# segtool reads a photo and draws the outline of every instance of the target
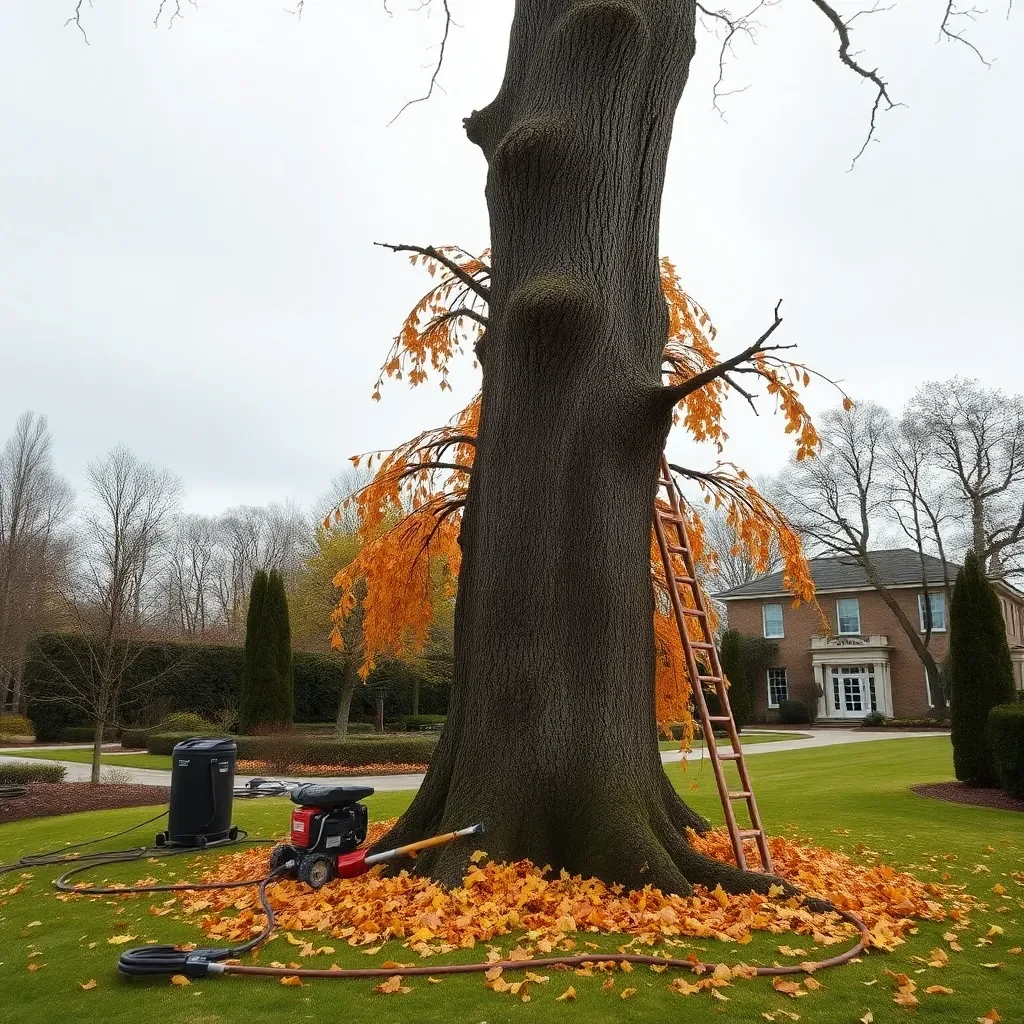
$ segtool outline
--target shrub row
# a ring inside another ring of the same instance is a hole
[[[438,730],[445,725],[447,719],[447,715],[429,715],[421,714],[419,715],[409,715],[400,720],[407,730]]]
[[[25,716],[13,714],[0,714],[0,740],[15,739],[30,739],[35,735],[31,721]]]
[[[990,710],[988,718],[988,732],[996,771],[1002,790],[1019,799],[1024,799],[1024,703],[998,705]]]
[[[62,765],[43,761],[38,763],[14,762],[0,763],[0,785],[22,785],[30,783],[59,783],[64,781],[66,774],[66,768]]]
[[[242,647],[172,643],[146,645],[134,654],[122,686],[124,701],[116,720],[129,729],[154,725],[176,712],[193,712],[211,721],[221,721],[225,713],[238,709],[244,654]],[[34,694],[59,695],[65,678],[72,677],[90,662],[85,638],[66,634],[48,634],[37,639],[25,671],[28,711],[38,741],[57,741],[67,727],[88,726],[86,718],[69,702],[34,700]],[[383,691],[388,721],[413,713],[413,692],[417,689],[420,713],[446,715],[449,701],[450,658],[424,659],[424,669],[399,662],[381,662],[364,685],[356,686],[349,715],[353,721],[373,722],[378,695]],[[297,652],[293,657],[295,688],[295,717],[297,721],[331,723],[335,720],[344,670],[339,657]]]
[[[91,726],[71,726],[63,728],[56,738],[64,742],[72,742],[76,743],[93,742],[95,735],[95,727]],[[106,727],[103,732],[103,742],[114,742],[117,738],[117,730],[112,727]],[[37,736],[38,740],[45,738]]]
[[[785,724],[806,724],[810,722],[810,716],[808,705],[802,700],[789,699],[781,702],[779,708],[779,722]]]
[[[429,763],[436,746],[436,737],[428,735],[414,736],[362,736],[341,741],[282,733],[277,735],[258,737],[236,737],[239,759],[265,761],[271,771],[288,771],[305,764],[334,765],[341,767],[356,768],[364,765],[396,763]],[[170,734],[158,733],[147,736],[146,748],[150,753],[168,755],[178,742],[191,738],[193,734]]]

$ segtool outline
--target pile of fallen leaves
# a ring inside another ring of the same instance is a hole
[[[795,932],[821,947],[852,940],[856,929],[835,914],[813,914],[796,899],[784,899],[780,886],[768,894],[733,895],[697,887],[691,896],[670,895],[649,887],[634,892],[591,878],[551,873],[526,861],[505,864],[489,863],[484,852],[478,850],[461,887],[449,891],[427,878],[404,873],[384,878],[378,868],[355,879],[336,881],[317,891],[297,881],[281,881],[269,892],[281,930],[321,932],[371,953],[393,938],[423,957],[446,953],[511,933],[524,933],[528,947],[511,951],[511,958],[599,948],[584,938],[587,933],[631,935],[630,944],[680,946],[688,938],[714,939],[743,944],[757,931],[773,933]],[[955,894],[884,865],[860,866],[841,853],[777,838],[769,841],[776,873],[809,895],[821,897],[860,916],[870,928],[872,945],[891,951],[918,919],[941,920],[962,916]],[[178,905],[186,914],[202,914],[202,929],[212,938],[233,941],[250,938],[264,923],[255,891],[234,890],[185,894]],[[223,857],[203,881],[230,881],[264,875],[269,865],[266,847]],[[713,832],[691,840],[699,851],[720,861],[733,859],[727,833]],[[373,824],[368,842],[376,842],[394,823]],[[812,960],[804,949],[790,954]]]
[[[426,772],[428,766],[423,763],[404,763],[389,762],[364,764],[354,767],[331,764],[302,764],[290,766],[288,774],[304,776],[324,776],[328,777],[367,776],[399,774],[421,774]],[[257,760],[239,760],[236,765],[236,770],[239,774],[250,775],[272,774],[278,770],[269,762]]]

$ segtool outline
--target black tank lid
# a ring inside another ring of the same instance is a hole
[[[237,747],[235,740],[231,738],[209,737],[196,737],[178,743],[174,746],[172,754],[185,753],[221,753],[225,754],[236,753]]]

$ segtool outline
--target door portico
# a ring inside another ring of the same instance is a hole
[[[812,665],[818,692],[818,718],[831,720],[861,719],[876,710],[887,717],[893,716],[890,665],[890,643],[885,635],[867,636],[815,636],[811,638]]]

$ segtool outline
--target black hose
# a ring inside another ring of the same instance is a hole
[[[275,922],[274,913],[266,894],[267,887],[274,878],[290,870],[291,865],[283,865],[259,882],[259,898],[267,918],[266,925],[258,935],[242,945],[226,948],[211,948],[183,951],[172,945],[148,945],[127,950],[118,957],[117,968],[121,974],[135,977],[148,976],[183,975],[187,977],[201,977],[210,972],[212,965],[238,956],[249,951],[264,942],[272,932]],[[254,884],[252,880],[243,882],[221,883],[177,887],[199,889],[228,888]],[[152,887],[151,891],[159,891],[162,887]]]
[[[24,785],[5,785],[0,787],[0,798],[9,798],[27,795],[29,789]]]

